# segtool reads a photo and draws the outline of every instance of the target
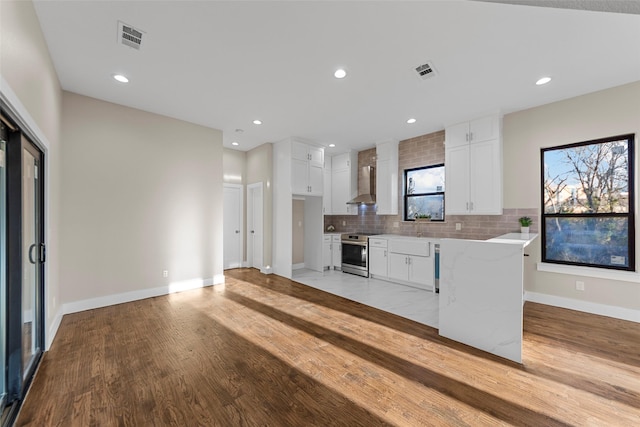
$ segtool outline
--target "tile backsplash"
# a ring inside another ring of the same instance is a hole
[[[520,231],[520,226],[518,220],[521,216],[530,216],[534,221],[530,228],[530,232],[538,233],[538,209],[504,209],[502,215],[446,215],[446,222],[437,222],[417,223],[413,221],[401,221],[400,216],[390,215],[376,215],[375,211],[376,207],[360,205],[358,215],[326,215],[324,221],[325,229],[330,225],[335,226],[335,232],[360,232],[370,234],[396,234],[410,236],[416,236],[419,232],[425,237],[473,239],[483,240],[507,233]],[[456,223],[461,224],[461,230],[456,231]]]
[[[423,236],[441,238],[486,239],[510,232],[520,232],[520,226],[518,220],[521,216],[530,216],[534,221],[529,231],[533,233],[538,233],[538,209],[504,209],[502,215],[446,215],[445,222],[435,222],[420,223],[402,220],[402,181],[404,170],[419,167],[444,163],[445,152],[444,147],[445,131],[440,131],[399,142],[399,160],[399,215],[375,215],[376,206],[368,206],[362,205],[358,207],[358,215],[324,215],[324,230],[330,225],[335,226],[335,232],[359,232],[371,234],[394,234],[416,236],[419,232]],[[362,166],[376,166],[376,149],[372,148],[358,152],[359,183],[361,179]],[[461,230],[456,231],[456,224],[461,224]]]

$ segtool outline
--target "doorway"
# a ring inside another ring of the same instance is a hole
[[[247,228],[248,232],[247,243],[247,256],[248,266],[259,269],[261,272],[263,269],[263,182],[247,185],[248,196],[247,199]]]
[[[0,114],[0,189],[1,193],[0,212],[0,291],[0,314],[3,320],[0,330],[0,356],[4,369],[0,383],[1,425],[10,425],[24,397],[44,350],[44,271],[45,253],[44,230],[44,154],[3,110]]]
[[[238,268],[242,266],[243,254],[243,186],[236,184],[224,184],[223,193],[223,222],[224,226],[223,237],[223,250],[224,256],[223,269]]]

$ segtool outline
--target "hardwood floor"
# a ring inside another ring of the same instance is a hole
[[[196,426],[370,426],[381,425],[414,426],[436,425],[623,426],[640,425],[640,324],[529,303],[525,305],[524,365],[519,365],[438,336],[435,329],[274,276],[264,276],[252,269],[226,270],[226,285],[179,293],[65,316],[50,351],[46,354],[15,425],[26,426]]]

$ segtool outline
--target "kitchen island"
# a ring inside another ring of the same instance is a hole
[[[439,311],[439,334],[444,336],[522,364],[523,306],[524,249],[536,238],[537,234],[509,233],[486,241],[455,239],[440,239],[440,288]]]

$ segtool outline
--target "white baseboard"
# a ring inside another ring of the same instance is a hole
[[[260,272],[264,274],[273,274],[273,269],[269,266],[265,267],[260,268]]]
[[[67,314],[98,308],[164,295],[220,284],[224,283],[224,275],[217,275],[213,278],[205,279],[195,279],[177,282],[159,287],[139,290],[76,301],[64,304],[62,308],[63,314]]]
[[[293,264],[292,266],[292,270],[297,270],[306,268],[304,263],[299,263],[297,264]]]
[[[585,301],[539,293],[525,291],[524,300],[574,310],[625,320],[640,323],[640,310],[637,310]]]

